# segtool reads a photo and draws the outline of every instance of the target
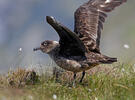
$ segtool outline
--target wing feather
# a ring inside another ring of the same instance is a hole
[[[83,43],[76,34],[76,33],[73,32],[69,29],[60,23],[56,21],[53,17],[47,16],[46,19],[49,24],[55,29],[58,34],[60,38],[59,42],[60,44],[60,53],[61,55],[70,57],[71,56],[84,56],[85,52],[85,47]]]
[[[101,30],[103,30],[103,24],[105,21],[106,16],[107,18],[107,12],[111,12],[116,7],[120,5],[124,2],[126,2],[126,0],[90,0],[90,1],[84,4],[77,9],[75,13],[75,27],[74,32],[75,30],[76,34],[78,34],[80,38],[83,42],[87,50],[87,52],[92,51],[94,51],[100,53],[99,45],[100,45]]]

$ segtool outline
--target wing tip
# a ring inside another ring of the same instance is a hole
[[[56,22],[54,17],[52,16],[46,16],[46,21],[50,24]]]
[[[111,64],[118,61],[117,58],[114,58],[106,57],[106,60],[100,61],[101,62],[104,64]]]

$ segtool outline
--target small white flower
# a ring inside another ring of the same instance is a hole
[[[55,94],[53,94],[53,99],[56,100],[57,99],[57,95]]]
[[[124,48],[129,49],[130,48],[128,44],[124,44]]]
[[[123,72],[125,72],[125,69],[123,68],[120,70]]]
[[[92,92],[92,90],[90,89],[87,90],[90,92]]]
[[[18,48],[20,49],[17,51],[22,52],[22,48]]]
[[[95,100],[98,100],[97,96],[96,98],[95,96]]]

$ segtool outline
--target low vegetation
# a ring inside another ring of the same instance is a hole
[[[80,78],[81,74],[80,72],[77,76],[76,86],[74,88],[72,85],[72,78],[73,74],[69,72],[62,71],[58,73],[56,73],[55,72],[55,76],[51,76],[47,74],[43,74],[39,75],[33,70],[18,69],[15,71],[11,71],[6,75],[1,75],[0,78],[0,100],[57,100],[107,100],[134,100],[135,96],[135,66],[133,65],[122,64],[119,64],[115,65],[104,65],[96,67],[91,70],[87,72],[85,79],[84,79],[82,84],[78,83]]]

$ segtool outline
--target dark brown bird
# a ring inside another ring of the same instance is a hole
[[[83,72],[82,75],[80,82],[82,82],[83,79],[85,74],[85,71],[100,64],[110,64],[117,61],[117,58],[112,58],[101,54],[99,46],[100,45],[100,41],[101,31],[103,28],[103,24],[105,21],[106,16],[107,18],[107,12],[111,12],[114,8],[120,5],[125,2],[127,1],[125,0],[91,0],[86,3],[85,3],[76,10],[75,15],[75,28],[73,33],[70,29],[69,29],[60,23],[56,21],[53,17],[47,16],[46,19],[49,24],[55,29],[58,34],[60,38],[59,42],[46,40],[47,41],[42,42],[40,47],[39,48],[35,48],[34,51],[39,50],[40,50],[45,53],[49,54],[51,58],[55,61],[58,66],[66,70],[70,71],[74,73],[74,79],[75,81],[77,71],[78,72]]]

